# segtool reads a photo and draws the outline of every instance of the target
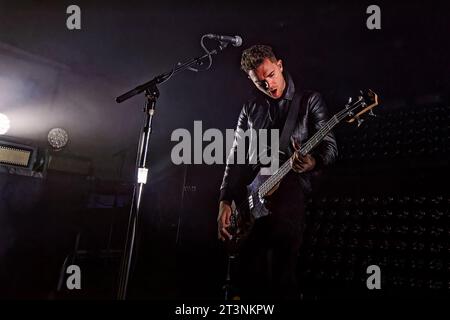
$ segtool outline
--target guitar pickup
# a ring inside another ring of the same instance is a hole
[[[253,209],[254,205],[253,200],[253,198],[251,194],[248,198],[249,204],[249,208],[252,209]]]

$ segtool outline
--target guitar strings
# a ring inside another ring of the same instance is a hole
[[[351,107],[343,109],[335,115],[322,127],[316,132],[313,136],[304,146],[300,148],[300,153],[304,155],[310,151],[323,137],[317,138],[322,135],[325,136],[335,126],[346,117],[346,113],[351,112],[360,104],[362,100],[357,100]],[[258,188],[258,193],[260,197],[265,196],[279,181],[282,178],[289,172],[292,167],[291,166],[290,160],[288,160],[270,177]],[[314,144],[311,144],[311,141],[314,141]]]

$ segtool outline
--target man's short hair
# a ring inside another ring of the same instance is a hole
[[[271,47],[266,45],[255,45],[243,51],[241,58],[241,69],[247,73],[251,70],[254,70],[267,58],[274,62],[277,60],[275,55]]]

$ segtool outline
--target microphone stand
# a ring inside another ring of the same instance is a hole
[[[178,63],[177,67],[168,72],[159,75],[151,80],[132,89],[116,98],[116,102],[120,103],[134,96],[143,92],[145,93],[146,102],[143,110],[144,114],[144,119],[141,131],[138,147],[135,172],[137,179],[134,185],[132,200],[129,216],[125,247],[121,265],[119,280],[119,286],[117,296],[118,300],[125,300],[127,296],[127,292],[131,266],[133,261],[134,255],[136,233],[138,228],[140,205],[144,187],[147,181],[148,168],[146,166],[149,143],[152,127],[153,116],[156,109],[156,102],[159,96],[159,91],[157,85],[169,80],[172,76],[187,69],[193,71],[199,71],[191,67],[193,64],[202,65],[205,58],[210,57],[217,54],[226,48],[229,43],[221,41],[218,49],[212,50],[201,56],[191,59],[184,63]]]

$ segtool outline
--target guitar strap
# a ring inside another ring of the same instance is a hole
[[[290,137],[298,120],[298,116],[301,104],[302,97],[302,93],[295,93],[289,109],[285,124],[280,137],[279,145],[280,151],[284,152],[287,156],[289,149]]]

